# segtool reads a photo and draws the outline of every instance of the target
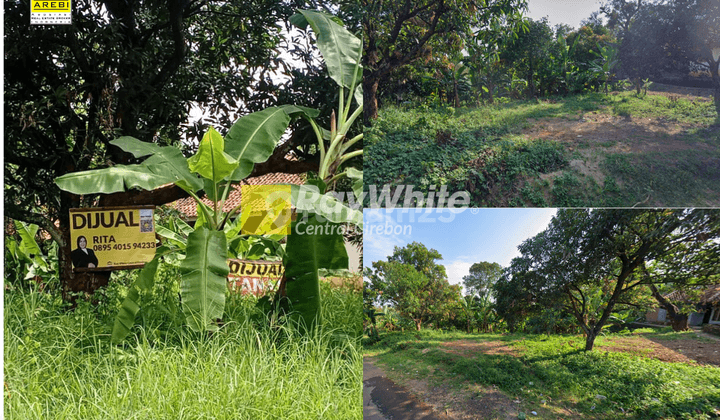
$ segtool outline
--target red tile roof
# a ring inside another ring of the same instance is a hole
[[[305,183],[305,174],[271,173],[260,176],[246,179],[234,186],[223,206],[223,211],[229,211],[240,204],[241,196],[241,185],[260,185],[283,184],[296,184],[300,185]],[[193,220],[197,218],[197,205],[192,197],[187,197],[168,204],[169,207],[175,208],[185,215],[186,219]],[[201,200],[206,204],[211,205],[211,201],[205,197]]]

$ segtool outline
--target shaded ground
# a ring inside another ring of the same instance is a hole
[[[517,419],[520,413],[526,413],[530,419],[530,413],[534,411],[543,418],[560,416],[565,419],[572,419],[577,417],[572,412],[561,407],[530,405],[521,397],[511,397],[502,392],[495,386],[487,387],[468,381],[460,381],[455,378],[442,380],[435,377],[431,380],[413,377],[404,372],[402,379],[403,387],[423,401],[432,408],[439,419],[458,420],[474,420],[478,419],[505,420]],[[470,358],[474,354],[480,352],[492,355],[517,355],[516,351],[505,343],[497,341],[490,341],[480,342],[468,340],[459,340],[440,343],[441,351]],[[424,352],[432,350],[428,348]]]
[[[676,362],[692,364],[704,364],[720,366],[720,340],[716,341],[704,338],[692,339],[664,340],[659,338],[639,336],[630,337],[615,337],[608,343],[596,346],[596,350],[622,352],[644,357],[648,357],[667,362]]]
[[[388,417],[363,417],[367,420],[421,419],[425,420],[438,419],[459,420],[482,419],[493,419],[504,420],[517,419],[520,413],[525,413],[528,418],[533,418],[532,411],[536,412],[538,418],[580,419],[585,416],[567,407],[554,404],[548,397],[544,404],[529,404],[521,396],[510,396],[493,386],[487,387],[446,375],[433,375],[429,378],[422,378],[407,372],[391,372],[391,376],[401,381],[400,392],[393,391],[395,383],[386,378],[365,378],[365,387],[374,386],[373,401],[377,400]],[[672,363],[705,364],[720,366],[720,339],[698,334],[666,340],[650,334],[624,337],[612,337],[597,345],[595,351],[622,352]],[[518,350],[501,341],[489,341],[457,340],[438,343],[440,347],[423,349],[423,355],[432,350],[469,358],[478,353],[518,356]],[[394,403],[405,417],[396,417],[388,411]],[[368,364],[378,363],[373,358],[365,358]]]
[[[661,94],[666,96],[675,95],[691,100],[695,97],[712,98],[713,94],[712,89],[706,88],[698,88],[678,86],[658,83],[652,83],[648,90],[648,93]]]

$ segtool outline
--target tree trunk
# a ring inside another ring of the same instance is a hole
[[[378,111],[377,92],[379,84],[379,78],[371,76],[369,76],[363,79],[363,97],[364,107],[363,111],[364,117],[364,123],[366,127],[371,126],[372,121],[378,118]]]
[[[685,331],[689,330],[688,322],[689,314],[684,314],[678,313],[673,316],[671,321],[671,325],[674,331]]]
[[[710,61],[710,70],[712,77],[712,81],[714,88],[714,103],[717,115],[717,123],[720,124],[720,59],[716,61],[714,60]]]
[[[594,327],[593,329],[589,329],[589,333],[588,331],[586,337],[585,351],[590,351],[592,350],[594,346],[594,342],[597,336],[597,332],[596,334]]]
[[[534,70],[534,63],[531,56],[531,58],[529,64],[529,72],[527,76],[528,82],[529,93],[529,97],[531,98],[535,96]]]
[[[653,296],[659,304],[661,308],[666,310],[671,320],[671,325],[674,331],[685,331],[689,329],[688,324],[688,320],[689,314],[680,313],[679,308],[659,293],[658,290],[654,284],[650,284],[650,289]]]
[[[415,319],[414,322],[415,322],[416,330],[419,331],[421,330],[421,325],[422,321],[419,319]]]
[[[455,108],[459,108],[460,106],[459,89],[457,80],[454,80],[453,83],[454,106]]]

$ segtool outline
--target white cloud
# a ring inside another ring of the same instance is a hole
[[[403,246],[408,243],[409,235],[403,235],[402,233],[408,233],[407,226],[397,223],[394,219],[392,214],[385,210],[364,210],[363,259],[364,266],[370,267],[374,261],[384,260],[393,253],[395,246]],[[394,234],[397,232],[401,232],[401,234]]]
[[[444,264],[448,278],[449,284],[458,284],[462,285],[462,278],[469,274],[470,268],[474,262],[472,261],[470,257],[461,257],[454,260],[450,261],[446,264]]]

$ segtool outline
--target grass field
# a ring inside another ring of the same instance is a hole
[[[362,419],[361,401],[362,360],[359,349],[359,334],[362,312],[359,292],[333,289],[323,284],[324,328],[308,336],[299,334],[294,327],[252,322],[253,301],[232,298],[226,309],[226,322],[219,332],[210,337],[191,333],[183,328],[164,330],[152,328],[137,329],[125,345],[114,346],[109,343],[110,326],[100,320],[94,308],[86,303],[73,312],[65,312],[60,300],[44,293],[15,291],[5,293],[4,366],[5,381],[4,418],[21,420],[44,419],[173,419]]]
[[[641,330],[634,334],[621,334],[598,337],[594,351],[583,352],[584,338],[579,336],[539,335],[468,334],[457,332],[448,333],[433,331],[388,333],[377,343],[365,346],[365,354],[386,370],[390,378],[408,386],[434,405],[436,409],[464,419],[463,414],[474,413],[477,418],[496,419],[516,418],[563,419],[588,418],[611,419],[627,418],[648,419],[706,419],[720,416],[720,367],[688,360],[684,362],[668,362],[656,358],[656,352],[642,346],[642,341],[684,343],[693,346],[720,348],[719,341],[696,338],[693,333],[656,332]],[[616,349],[618,342],[635,339],[634,351]]]
[[[654,94],[638,97],[629,92],[606,95],[596,93],[545,100],[515,101],[476,108],[384,107],[372,128],[366,131],[364,174],[366,185],[414,185],[416,190],[428,191],[430,186],[447,185],[449,191],[469,191],[473,206],[560,206],[720,206],[720,129],[712,102],[707,99]]]

